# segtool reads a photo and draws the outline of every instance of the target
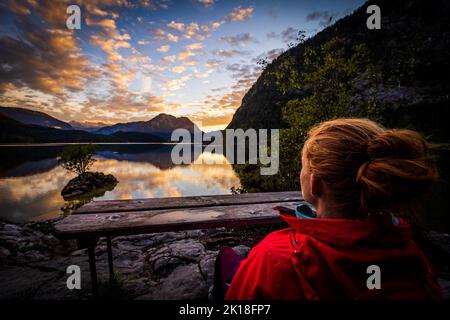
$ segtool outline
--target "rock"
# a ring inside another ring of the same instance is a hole
[[[146,277],[142,277],[140,278],[132,279],[124,281],[124,286],[129,297],[133,299],[137,297],[142,296],[148,293],[149,289],[149,288],[154,287],[158,284],[157,283]]]
[[[217,255],[217,252],[213,251],[207,254],[207,255],[203,257],[199,264],[200,271],[202,275],[205,280],[208,287],[210,287],[213,283],[214,271],[215,263]]]
[[[92,195],[93,196],[97,196],[97,193],[102,194],[107,190],[111,190],[115,187],[118,182],[114,176],[110,174],[106,175],[102,173],[98,172],[85,172],[74,178],[65,186],[61,192],[61,194],[65,200],[69,200],[76,197]]]
[[[150,249],[148,252],[148,257],[147,261],[152,274],[156,274],[166,276],[176,268],[181,265],[185,265],[189,263],[200,261],[205,252],[204,246],[200,243],[191,239],[181,240],[172,243],[167,246],[165,246],[155,249]]]
[[[61,264],[60,269],[61,272],[57,273],[57,277],[41,286],[32,299],[41,300],[73,300],[88,299],[91,294],[91,281],[89,273],[89,265],[85,263],[86,264],[81,264],[76,261],[67,261],[66,264]],[[74,264],[80,266],[81,276],[81,289],[68,289],[67,284],[67,279],[69,275],[66,272],[66,267],[70,265],[70,264]]]
[[[33,262],[45,260],[47,259],[47,256],[46,256],[41,252],[37,250],[31,250],[24,253],[24,256],[28,263],[29,262]]]
[[[171,254],[182,259],[190,261],[199,261],[201,255],[204,254],[205,250],[204,246],[200,243],[194,240],[189,239],[187,240],[183,240],[175,242],[169,245],[169,249],[171,250]]]
[[[8,257],[11,253],[10,252],[8,249],[1,247],[0,248],[0,264],[2,264]]]
[[[189,230],[191,231],[168,232],[114,237],[112,241],[115,273],[120,284],[119,290],[123,290],[127,298],[154,299],[207,299],[208,289],[213,284],[214,267],[217,251],[205,248],[208,239],[223,241],[228,238],[239,239],[233,237],[233,233],[214,230]],[[0,292],[0,298],[13,299],[37,299],[41,300],[80,299],[92,299],[87,249],[78,249],[76,241],[70,240],[61,241],[46,231],[48,226],[37,223],[17,225],[0,222]],[[97,274],[99,282],[106,283],[109,279],[108,258],[106,248],[106,242],[103,237],[98,243],[96,250]],[[67,277],[66,270],[69,265],[79,265],[82,271],[81,279],[82,290],[68,290],[66,284]],[[244,246],[238,246],[234,249],[244,255],[248,248]]]
[[[132,251],[126,251],[120,253],[114,257],[114,263],[115,271],[125,275],[130,274],[141,274],[145,271],[144,268],[144,256],[140,252]],[[107,259],[106,254],[103,258],[103,262]]]
[[[0,291],[0,300],[28,299],[33,297],[38,290],[51,280],[55,278],[55,274],[51,272],[43,272],[32,268],[24,267],[12,267],[1,270],[0,275],[0,287],[2,288]]]
[[[160,284],[153,288],[149,288],[150,292],[147,294],[139,297],[138,299],[143,300],[153,299],[168,300],[206,299],[208,295],[208,287],[200,272],[197,264],[191,264],[189,265],[176,267],[168,277],[164,278]]]

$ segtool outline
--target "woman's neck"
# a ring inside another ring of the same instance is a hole
[[[349,208],[348,206],[344,207],[345,206],[331,205],[327,204],[321,201],[319,201],[316,207],[315,207],[318,218],[327,219],[346,219],[351,218],[352,214],[352,212],[353,214],[355,209],[353,208]]]

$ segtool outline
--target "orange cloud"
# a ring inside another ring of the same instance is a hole
[[[241,6],[237,6],[232,12],[227,15],[226,20],[229,21],[234,21],[241,22],[252,19],[253,15],[254,9],[253,7],[249,7],[245,8]]]
[[[159,52],[160,52],[164,53],[169,51],[170,49],[170,45],[164,45],[160,47],[156,50]]]

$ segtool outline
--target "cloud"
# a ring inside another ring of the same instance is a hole
[[[314,11],[306,16],[306,21],[310,21],[308,22],[315,21],[319,21],[319,25],[324,26],[325,26],[331,23],[333,15],[337,15],[331,12],[327,11]]]
[[[174,73],[181,73],[185,71],[186,69],[186,67],[182,65],[178,66],[176,66],[171,69]]]
[[[231,21],[237,21],[241,22],[252,19],[253,15],[254,8],[252,7],[244,8],[241,6],[236,7],[233,11],[229,13],[225,19],[230,22]]]
[[[213,51],[213,54],[217,56],[228,58],[236,56],[248,54],[250,52],[246,51],[243,51],[234,49],[228,50],[220,49],[218,49]]]
[[[167,33],[167,40],[171,41],[172,42],[178,42],[179,38],[179,37],[170,33]]]
[[[191,44],[186,46],[185,49],[178,54],[178,60],[185,60],[191,57],[195,56],[199,54],[197,51],[202,49],[203,47],[203,45],[199,43],[193,43]]]
[[[219,66],[223,61],[221,60],[213,59],[209,59],[204,65],[205,68],[215,68]]]
[[[284,42],[288,43],[296,40],[298,36],[298,30],[294,29],[293,27],[289,27],[281,32],[281,36]]]
[[[170,47],[170,45],[164,45],[160,47],[156,50],[159,52],[160,52],[164,53],[169,51]]]
[[[9,1],[6,8],[34,25],[27,28],[16,26],[20,33],[9,37],[0,35],[0,81],[1,101],[20,103],[60,114],[62,119],[69,116],[74,119],[113,122],[143,118],[148,119],[150,114],[174,108],[181,108],[178,104],[167,101],[170,97],[187,94],[183,91],[174,92],[187,86],[192,80],[199,81],[200,87],[220,66],[220,71],[230,72],[235,82],[229,91],[214,92],[210,98],[213,108],[209,114],[212,122],[222,124],[230,119],[255,72],[252,68],[242,65],[226,66],[223,58],[238,57],[250,53],[238,47],[233,50],[214,50],[215,59],[203,60],[197,56],[205,54],[203,40],[227,23],[250,21],[255,11],[253,6],[239,6],[224,14],[215,21],[200,21],[167,20],[162,24],[158,22],[151,23],[145,16],[127,15],[127,11],[142,7],[152,10],[167,8],[169,1],[85,0],[80,5],[82,9],[82,31],[70,31],[65,28],[67,0],[59,1],[41,0]],[[233,36],[225,36],[220,39],[233,46],[240,46],[257,41],[247,31]],[[173,53],[153,62],[151,57],[143,54],[145,48],[140,46],[152,44],[154,40],[161,41],[155,48],[160,53]],[[135,33],[132,27],[150,28],[150,39],[130,39]],[[145,76],[152,80],[152,93],[135,91]],[[193,0],[205,7],[213,6],[218,1],[208,0]],[[191,40],[179,51],[175,51],[172,42],[181,42]],[[182,108],[191,108],[189,100]],[[250,75],[244,75],[247,70]],[[215,83],[211,77],[210,83]]]
[[[90,17],[87,17],[85,21],[86,21],[86,25],[91,26],[96,26],[105,28],[116,29],[116,25],[115,20],[111,19],[92,20]]]
[[[253,16],[254,8],[250,6],[250,7],[245,8],[241,6],[238,6],[231,12],[227,15],[226,20],[226,21],[231,22],[231,21],[238,22],[242,22],[247,20],[251,20]]]
[[[192,50],[199,50],[203,48],[203,45],[199,43],[193,43],[191,44],[186,46],[187,49]]]
[[[154,114],[163,112],[168,102],[162,97],[149,94],[126,92],[123,93],[114,95],[109,99],[99,99],[89,98],[87,102],[83,105],[81,111],[84,115],[86,119],[95,119],[99,121],[112,122],[123,122],[123,119],[130,121],[141,119],[146,119],[150,118],[152,113]],[[131,113],[134,118],[129,118]]]
[[[163,90],[168,91],[176,91],[180,89],[186,85],[186,82],[191,78],[187,75],[180,78],[172,80],[169,80],[164,83]]]
[[[8,8],[15,13],[21,15],[26,15],[31,14],[31,11],[29,7],[19,1],[13,0],[6,0],[4,4],[4,6]]]
[[[166,56],[162,58],[161,57],[161,62],[165,64],[170,64],[176,61],[177,58],[176,55],[169,55],[171,56]]]
[[[199,34],[200,28],[199,24],[194,22],[192,22],[187,26],[186,31],[183,38],[190,39],[194,37],[195,37],[199,40],[203,40],[204,39],[204,35]]]
[[[150,63],[152,61],[151,57],[145,56],[134,56],[130,58],[127,60],[134,63]]]
[[[281,38],[283,42],[288,43],[292,42],[297,40],[298,34],[298,30],[292,27],[289,27],[279,33],[273,32],[273,31],[266,34],[267,38],[272,39],[277,39]]]
[[[202,73],[197,70],[194,71],[194,77],[197,79],[208,78],[214,70],[212,69],[210,69]]]
[[[277,58],[278,56],[284,52],[284,50],[283,48],[279,48],[277,49],[273,49],[263,53],[259,55],[254,59],[252,60],[256,63],[262,59],[268,61],[266,62],[270,62]]]
[[[183,31],[185,28],[185,24],[183,23],[178,23],[174,21],[172,21],[168,24],[167,25],[168,27],[179,31]]]
[[[215,1],[216,0],[193,0],[196,2],[204,6],[205,7],[209,7],[214,5]]]
[[[8,66],[0,74],[0,83],[12,83],[18,87],[26,87],[50,94],[62,94],[67,91],[81,91],[88,81],[98,76],[99,72],[90,66],[86,56],[82,54],[74,34],[69,30],[50,28],[39,28],[27,19],[18,18],[18,26],[20,33],[20,40],[7,36],[0,37],[0,65]]]
[[[192,66],[198,63],[198,60],[194,58],[195,59],[185,60],[183,61],[183,65],[186,66]]]
[[[233,36],[224,36],[219,39],[223,41],[224,41],[233,46],[244,46],[248,43],[258,43],[258,41],[248,32],[244,33],[243,33]]]
[[[179,38],[178,36],[164,30],[160,28],[156,28],[153,32],[153,35],[156,40],[161,41],[165,41],[178,42]]]
[[[132,38],[127,34],[120,34],[115,30],[107,30],[107,32],[103,32],[90,36],[90,44],[100,47],[107,57],[107,63],[104,67],[104,76],[108,77],[117,90],[125,90],[128,88],[128,84],[133,78],[134,70],[128,70],[124,68],[122,55],[117,50],[121,48],[129,48],[132,46],[126,41]]]
[[[262,72],[261,66],[257,65],[255,61],[257,59],[252,59],[252,62],[247,64],[237,63],[227,65],[226,70],[230,72],[235,82],[230,88],[223,87],[214,89],[211,90],[212,94],[208,95],[202,103],[209,110],[198,114],[191,118],[204,121],[206,126],[224,126],[229,123],[235,111],[241,104],[244,96],[255,82]],[[214,61],[217,65],[220,61]],[[227,88],[229,91],[224,92]]]
[[[193,51],[189,50],[185,50],[181,52],[178,55],[178,60],[185,60],[193,56],[195,56],[195,53]]]
[[[267,38],[271,39],[275,39],[279,37],[279,34],[275,32],[271,31],[273,32],[270,32],[266,34]]]
[[[150,64],[142,64],[141,67],[142,69],[150,71],[147,73],[150,74],[154,72],[155,71],[157,71],[161,72],[166,70],[168,68],[165,66]]]
[[[202,123],[202,128],[209,127],[221,127],[219,126],[225,127],[231,120],[233,116],[234,112],[229,112],[225,113],[221,112],[203,111],[188,115],[189,119],[197,123]]]

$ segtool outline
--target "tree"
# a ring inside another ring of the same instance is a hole
[[[67,147],[59,154],[59,160],[63,168],[76,173],[79,175],[87,172],[92,165],[96,160],[92,158],[97,149],[96,145],[89,144],[87,145],[75,145]]]
[[[301,168],[301,151],[310,129],[317,124],[328,120],[345,117],[363,117],[382,122],[385,111],[385,106],[377,95],[382,84],[382,73],[380,67],[374,64],[370,56],[369,50],[365,44],[350,45],[345,39],[335,38],[317,48],[306,46],[301,57],[295,56],[291,53],[286,54],[276,70],[272,71],[272,80],[280,94],[294,96],[282,109],[282,119],[288,126],[280,130],[280,164],[278,174],[273,176],[259,176],[259,165],[249,165],[233,166],[241,179],[243,189],[250,192],[261,191],[299,190],[299,176]]]
[[[279,83],[286,84],[290,87],[299,89],[304,93],[299,97],[289,101],[282,110],[282,119],[288,124],[288,128],[281,130],[280,137],[280,178],[284,186],[290,189],[296,189],[299,185],[299,174],[301,167],[301,160],[300,153],[309,130],[315,125],[328,120],[345,117],[364,117],[381,122],[384,111],[384,107],[377,97],[377,88],[381,83],[381,73],[380,68],[374,65],[370,57],[369,49],[363,44],[348,45],[344,39],[334,38],[317,49],[306,47],[304,52],[302,67],[304,71],[300,73],[290,69],[295,68],[294,62],[289,60],[282,66],[288,69],[279,71],[286,76],[285,82],[280,79]],[[286,91],[285,85],[281,85],[278,89],[282,92]]]

